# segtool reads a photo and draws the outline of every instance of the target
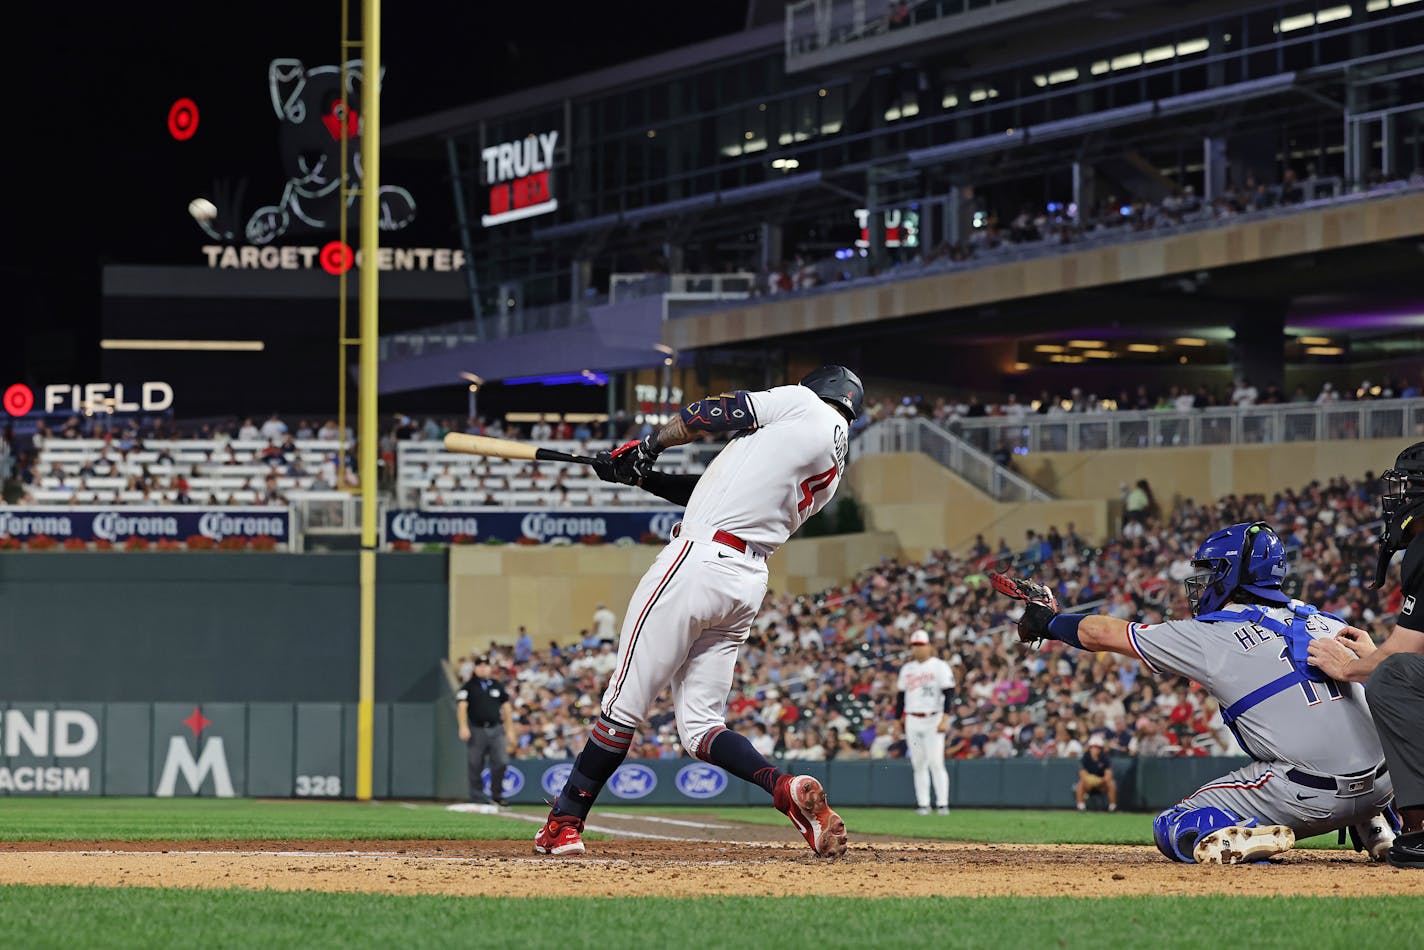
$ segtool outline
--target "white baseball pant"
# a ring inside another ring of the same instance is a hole
[[[949,777],[944,758],[946,734],[937,730],[940,714],[918,715],[907,713],[905,719],[905,735],[913,770],[916,801],[919,808],[927,808],[930,804],[930,784],[932,778],[937,808],[948,808],[949,792]]]
[[[653,701],[671,683],[678,732],[685,751],[697,755],[701,746],[725,726],[725,706],[733,681],[738,652],[762,602],[768,582],[765,559],[749,550],[742,553],[724,544],[701,539],[702,534],[684,525],[678,539],[666,546],[637,586],[622,624],[615,670],[600,703],[604,716],[635,729],[644,721]]]

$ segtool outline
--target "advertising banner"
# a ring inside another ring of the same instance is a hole
[[[18,506],[0,508],[0,535],[22,540],[44,535],[60,542],[73,538],[85,541],[121,542],[131,537],[140,537],[150,541],[168,540],[181,541],[197,536],[219,541],[229,537],[272,537],[282,546],[290,545],[293,536],[291,511],[285,508],[267,507],[235,507],[209,508],[189,506],[145,507],[135,505],[113,506],[74,505],[59,507]]]
[[[681,509],[534,509],[477,508],[463,509],[417,510],[411,509],[387,510],[385,518],[385,538],[387,543],[399,541],[412,543],[453,542],[458,538],[482,541],[496,540],[513,543],[523,538],[542,544],[562,537],[574,543],[585,537],[598,536],[610,543],[626,537],[638,542],[650,534],[662,539],[669,538],[671,530],[681,519]]]

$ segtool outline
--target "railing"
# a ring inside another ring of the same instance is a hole
[[[1030,415],[1017,419],[1004,417],[957,419],[942,427],[985,453],[1005,446],[1019,452],[1069,451],[1374,439],[1411,439],[1424,436],[1424,399],[1389,399],[1315,404],[1291,403],[1243,408],[1219,407],[1185,411],[1167,410],[1072,413],[1060,415]]]
[[[1015,0],[915,0],[905,3],[905,10],[901,13],[899,0],[801,0],[787,5],[785,46],[788,65],[794,69],[797,58],[831,47],[850,43],[896,30],[907,29],[928,22],[1015,2]],[[1042,5],[1024,4],[1026,16]]]
[[[852,444],[852,457],[889,452],[923,452],[998,501],[1012,502],[1052,500],[1052,496],[1021,476],[997,464],[987,455],[963,439],[924,419],[887,419],[873,424],[861,433]]]
[[[1370,187],[1368,191],[1346,191],[1347,183],[1338,178],[1319,178],[1298,184],[1306,200],[1296,203],[1219,216],[1206,205],[1199,212],[1184,214],[1179,222],[1162,219],[1142,231],[1128,225],[1072,232],[1070,242],[1052,233],[1041,239],[1014,243],[1006,242],[992,248],[982,248],[968,242],[975,254],[967,258],[938,257],[899,263],[877,274],[863,274],[865,262],[817,262],[814,267],[824,264],[842,279],[820,275],[815,286],[755,299],[750,305],[774,304],[794,296],[837,293],[957,271],[1003,265],[1081,252],[1103,247],[1209,231],[1245,223],[1279,219],[1354,202],[1384,200],[1424,191],[1424,184],[1401,181]],[[669,316],[692,317],[749,304],[729,301],[683,310]]]
[[[611,303],[650,296],[667,295],[681,299],[740,299],[751,295],[756,288],[757,274],[745,272],[700,274],[694,273],[660,274],[613,274],[610,279],[609,299]]]
[[[588,308],[602,302],[598,297],[585,302],[564,301],[553,304],[500,312],[485,316],[482,322],[484,337],[479,336],[479,328],[474,320],[466,320],[406,331],[381,337],[377,346],[380,360],[418,357],[428,352],[437,352],[478,342],[581,326],[589,321]]]
[[[329,491],[325,492],[307,492],[292,495],[288,500],[295,519],[295,535],[300,549],[304,548],[305,537],[309,535],[355,534],[361,530],[361,495],[353,492]]]

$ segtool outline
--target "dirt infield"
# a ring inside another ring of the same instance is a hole
[[[585,857],[549,858],[534,855],[528,842],[400,841],[372,842],[295,841],[6,844],[0,855],[0,883],[154,887],[235,888],[487,896],[676,896],[754,895],[901,896],[1083,896],[1220,894],[1350,896],[1374,893],[1424,895],[1424,875],[1372,864],[1350,851],[1294,852],[1271,864],[1225,868],[1173,865],[1147,846],[989,845],[914,842],[855,844],[839,862],[817,860],[802,845],[639,840],[592,842]]]

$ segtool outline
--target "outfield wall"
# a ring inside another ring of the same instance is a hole
[[[9,703],[0,712],[0,796],[92,796],[353,798],[355,789],[356,709],[355,703]],[[375,798],[464,800],[468,797],[464,748],[456,736],[452,702],[378,703],[375,708],[373,791]],[[950,761],[951,805],[958,807],[1072,808],[1078,760],[979,759]],[[764,805],[769,799],[761,790],[699,760],[681,758],[625,761],[608,785],[602,803]],[[1241,759],[1114,759],[1121,808],[1146,810],[1164,808],[1211,779],[1240,766]],[[910,763],[899,759],[785,763],[787,768],[819,777],[840,806],[913,806]],[[537,805],[557,795],[566,779],[572,760],[518,760],[507,770],[503,794],[511,803]]]
[[[286,797],[351,798],[355,790],[357,707],[355,703],[8,703],[0,716],[0,795]],[[446,774],[436,746],[455,743],[453,711],[447,703],[377,703],[374,712],[373,794],[378,798],[464,797],[464,774]]]
[[[121,553],[23,552],[0,554],[0,702],[51,702],[57,697],[86,702],[275,702],[355,702],[358,688],[359,598],[358,555],[225,552]],[[432,701],[441,695],[438,664],[445,655],[449,626],[444,554],[378,554],[376,697],[381,702]]]

